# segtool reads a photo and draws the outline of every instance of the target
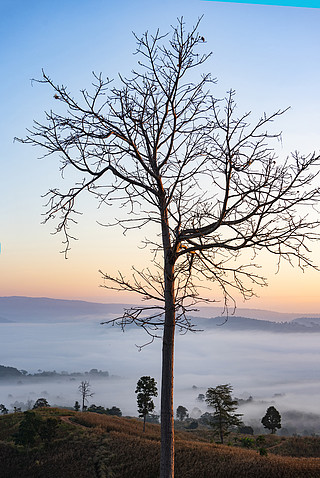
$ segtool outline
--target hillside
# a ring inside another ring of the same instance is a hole
[[[223,317],[205,318],[192,318],[192,322],[197,325],[197,327],[205,330],[212,329],[219,327],[236,331],[253,331],[279,333],[301,333],[320,332],[320,324],[319,319],[316,318],[296,319],[290,322],[275,322],[267,320],[259,320],[251,318],[238,316],[230,316],[227,320]]]
[[[122,314],[124,308],[131,307],[127,304],[118,304],[112,303],[106,304],[75,300],[66,300],[47,298],[13,297],[0,297],[0,323],[7,324],[11,322],[26,323],[43,323],[82,322],[86,320],[91,320],[98,322],[116,318]],[[221,308],[215,307],[200,307],[198,313],[189,317],[196,328],[206,330],[221,327],[238,331],[252,331],[289,333],[296,332],[320,332],[320,317],[312,314],[301,317],[297,314],[289,314],[253,309],[236,309],[237,315],[230,315],[226,321],[225,316],[221,316]]]
[[[0,457],[2,478],[94,478],[155,478],[159,476],[159,425],[148,424],[146,433],[142,433],[142,422],[135,419],[128,419],[90,413],[77,413],[69,410],[53,409],[38,409],[32,419],[40,420],[42,434],[34,438],[34,443],[22,445],[14,444],[14,435],[18,432],[20,424],[26,415],[21,413],[0,416]],[[210,433],[202,431],[176,431],[176,478],[268,478],[272,477],[293,478],[315,478],[320,476],[320,458],[312,458],[319,455],[320,438],[283,438],[267,435],[263,446],[268,452],[266,456],[261,456],[254,440],[253,449],[244,448],[241,436],[231,437],[229,446],[210,443]]]

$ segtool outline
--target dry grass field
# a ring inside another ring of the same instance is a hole
[[[115,417],[90,413],[82,413],[50,408],[36,411],[36,415],[45,423],[50,418],[56,418],[58,424],[54,437],[45,440],[38,435],[33,444],[15,444],[15,436],[24,417],[23,413],[0,416],[0,478],[158,478],[160,433],[159,425],[147,424],[146,434],[142,432],[142,422],[136,419]],[[261,444],[256,441],[257,437],[251,437],[251,450],[243,446],[243,436],[231,436],[228,445],[210,444],[210,434],[204,430],[184,431],[176,430],[175,477],[181,478],[320,478],[320,437],[288,437],[266,436],[263,445],[264,455],[260,455]]]

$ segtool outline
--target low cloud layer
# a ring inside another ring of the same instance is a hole
[[[233,384],[235,397],[254,397],[254,404],[241,407],[245,422],[260,420],[268,406],[275,405],[282,414],[290,409],[317,414],[320,389],[318,364],[320,359],[319,334],[283,334],[244,332],[234,332],[220,327],[213,331],[177,336],[175,359],[175,407],[182,405],[187,407],[190,413],[196,406],[203,413],[208,410],[205,403],[197,401],[198,394],[205,393],[207,388],[226,383]],[[135,385],[141,375],[154,376],[160,386],[161,340],[156,341],[139,352],[135,344],[141,345],[149,339],[141,330],[131,329],[124,333],[119,328],[102,326],[91,322],[48,324],[0,324],[0,363],[33,373],[40,369],[73,372],[81,372],[95,368],[109,371],[110,377],[104,380],[90,381],[95,394],[89,402],[109,407],[114,405],[120,407],[124,414],[137,415],[136,406]],[[16,401],[35,400],[43,395],[52,404],[73,406],[75,400],[79,400],[78,381],[70,381],[29,383],[24,384],[0,382],[0,402],[8,407]],[[159,399],[155,399],[156,409],[159,412]]]

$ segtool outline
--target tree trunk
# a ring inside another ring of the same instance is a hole
[[[173,405],[173,377],[174,355],[175,312],[174,303],[174,285],[173,280],[168,285],[169,290],[165,289],[165,303],[166,307],[165,314],[165,322],[163,334],[162,357],[162,371],[161,394],[161,449],[160,472],[160,478],[174,478],[174,428]]]
[[[145,431],[146,417],[146,415],[144,415],[143,430],[144,433]]]
[[[166,211],[164,211],[162,225],[162,235],[164,250],[164,287],[165,309],[165,315],[162,348],[162,370],[161,393],[161,447],[160,470],[160,478],[174,478],[174,426],[173,403],[173,378],[174,356],[175,318],[175,299],[174,276],[174,265],[175,261],[172,253],[168,223],[166,215]]]

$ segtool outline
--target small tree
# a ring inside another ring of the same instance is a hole
[[[50,407],[49,403],[48,402],[45,398],[39,398],[39,400],[38,398],[33,406],[33,409],[35,409],[43,407]]]
[[[215,431],[219,434],[221,442],[223,444],[224,437],[229,431],[230,427],[235,426],[240,426],[242,422],[239,417],[243,415],[234,413],[237,408],[238,402],[230,396],[233,390],[230,384],[226,384],[224,385],[220,385],[214,388],[209,388],[206,393],[206,401],[209,406],[214,408],[211,424]]]
[[[262,419],[261,422],[265,428],[269,429],[271,432],[271,434],[275,434],[277,429],[281,429],[281,416],[279,412],[277,411],[275,407],[272,406],[267,409],[266,414]]]
[[[82,411],[86,411],[86,407],[85,403],[88,402],[88,397],[92,397],[94,394],[95,393],[91,392],[91,389],[89,381],[85,381],[82,381],[79,386],[78,389],[82,397]]]
[[[80,406],[80,405],[78,401],[75,401],[74,408],[75,411],[79,411],[81,407]]]
[[[4,406],[6,405],[0,404],[0,414],[8,414],[8,409]]]
[[[182,421],[189,416],[187,408],[184,408],[186,407],[179,405],[176,411],[176,415],[178,420]]]
[[[138,407],[139,417],[143,417],[144,421],[143,426],[143,430],[145,433],[145,428],[146,418],[149,413],[153,412],[155,406],[152,397],[158,395],[157,387],[157,383],[154,378],[152,378],[149,376],[143,376],[138,380],[135,392],[137,395],[137,401]]]

